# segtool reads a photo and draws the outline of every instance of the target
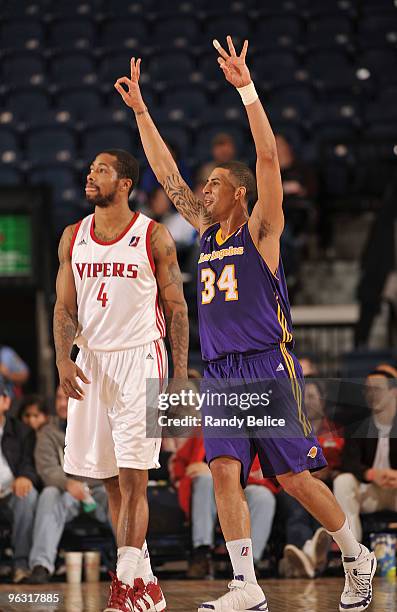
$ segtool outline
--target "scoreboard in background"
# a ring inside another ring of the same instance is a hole
[[[0,277],[5,278],[31,278],[33,270],[32,259],[32,229],[31,216],[27,214],[20,214],[0,212]]]
[[[27,187],[0,187],[0,288],[5,289],[16,289],[37,290],[47,284],[48,275],[52,250],[52,237],[51,218],[49,214],[45,194],[40,188]]]

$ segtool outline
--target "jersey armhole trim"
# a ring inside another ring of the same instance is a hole
[[[73,248],[77,237],[78,232],[80,228],[81,224],[83,220],[80,220],[76,225],[72,238],[70,246],[70,258],[72,259]]]
[[[148,226],[146,234],[146,247],[147,255],[153,274],[155,274],[155,262],[154,262],[152,250],[151,245],[151,236],[155,223],[152,219]]]

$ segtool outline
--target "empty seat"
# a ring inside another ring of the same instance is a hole
[[[26,85],[30,83],[34,83],[38,84],[43,81],[46,68],[44,60],[40,54],[33,51],[19,51],[8,54],[3,59],[2,64],[3,80],[9,85]]]
[[[73,47],[83,48],[94,47],[96,40],[96,28],[95,24],[92,20],[79,18],[80,19],[60,19],[53,22],[49,28],[50,44],[55,47],[63,49]]]
[[[252,61],[252,68],[255,78],[259,83],[278,84],[291,81],[299,65],[296,56],[290,52],[286,51],[284,52],[271,53],[260,55],[256,54]]]
[[[57,0],[56,2],[52,2],[48,8],[52,17],[61,18],[81,17],[94,16],[101,8],[102,0],[86,0],[88,1],[81,0],[72,2],[69,0]]]
[[[133,130],[126,130],[124,127],[116,126],[102,128],[98,127],[85,130],[82,136],[82,154],[84,159],[91,160],[95,158],[101,151],[109,149],[123,149],[132,152],[134,148]]]
[[[76,141],[74,132],[68,128],[53,126],[55,127],[32,129],[26,136],[26,149],[28,158],[36,163],[57,162],[70,162],[76,158]]]
[[[91,110],[101,106],[102,102],[100,91],[93,87],[66,87],[59,90],[58,95],[58,108],[62,110],[68,110],[75,118],[83,118],[90,114]]]
[[[11,186],[18,185],[22,184],[23,180],[23,176],[19,169],[11,166],[9,167],[2,164],[0,167],[0,186]],[[0,151],[0,158],[2,157],[2,153]]]
[[[21,18],[25,17],[30,18],[38,17],[40,13],[44,8],[44,4],[43,0],[33,0],[26,2],[15,2],[15,0],[8,0],[2,2],[1,8],[2,16],[7,19],[12,18]]]
[[[355,70],[348,58],[344,53],[322,51],[309,56],[306,67],[315,84],[322,89],[333,88],[347,88],[352,87],[355,81]]]
[[[172,17],[155,21],[151,33],[150,40],[151,44],[164,45],[191,43],[195,41],[199,34],[199,28],[198,21],[192,17],[186,16],[173,15]]]
[[[28,180],[32,185],[44,184],[51,188],[53,203],[57,205],[71,201],[83,196],[83,186],[78,184],[75,172],[73,168],[63,164],[47,164],[44,166],[36,165],[28,172]]]
[[[101,79],[101,82],[113,85],[118,78],[125,76],[130,76],[130,68],[131,52],[122,50],[124,51],[111,52],[104,54],[100,63],[99,71]]]
[[[374,48],[372,49],[368,49],[359,56],[358,60],[360,67],[368,69],[373,76],[375,76],[378,81],[387,83],[389,84],[397,80],[397,53],[395,49]]]
[[[292,85],[279,87],[270,93],[269,100],[272,106],[279,106],[280,108],[284,106],[292,106],[299,109],[301,116],[307,116],[313,107],[314,103],[314,93],[312,87],[309,85],[301,84]]]
[[[4,21],[1,27],[0,34],[1,47],[4,49],[23,48],[29,48],[33,49],[38,47],[43,42],[44,36],[44,32],[42,24],[38,20],[30,19],[9,19],[11,20]]]
[[[3,163],[11,163],[15,161],[19,158],[19,142],[17,134],[11,129],[7,127],[0,126],[0,161]]]
[[[198,61],[198,70],[202,77],[202,82],[213,81],[222,81],[224,78],[223,74],[217,61],[217,56],[215,50],[211,50],[204,52],[199,56]]]
[[[50,63],[50,67],[51,81],[60,85],[64,85],[81,82],[82,83],[88,80],[92,81],[96,79],[96,74],[95,62],[90,54],[82,52],[71,52],[59,53],[53,56]]]
[[[195,66],[191,57],[188,53],[174,51],[176,52],[169,52],[153,55],[149,65],[148,73],[152,82],[158,83],[161,82],[185,82],[187,85],[191,76],[195,69]]]
[[[209,19],[206,25],[204,35],[204,39],[210,41],[215,38],[218,39],[221,44],[227,48],[226,37],[227,35],[231,35],[235,43],[238,43],[249,37],[250,31],[250,26],[248,21],[243,15],[234,15],[236,16],[222,17],[217,17]]]
[[[356,136],[360,121],[359,113],[358,109],[351,105],[327,104],[315,107],[311,120],[312,126],[312,136],[315,141],[327,141],[337,139],[344,141],[353,140]]]
[[[17,118],[26,120],[45,113],[50,106],[51,99],[44,89],[40,88],[30,88],[15,88],[11,90],[6,99],[5,103],[5,107],[13,113]]]
[[[387,41],[392,43],[395,42],[397,35],[397,10],[395,10],[376,13],[375,12],[363,17],[359,22],[358,27],[358,33],[360,42],[364,45],[369,41],[373,44],[381,43]]]
[[[129,46],[137,43],[138,42],[148,41],[148,33],[145,21],[140,18],[121,18],[111,20],[104,24],[101,40],[102,46],[111,47],[123,45]]]
[[[308,25],[308,32],[315,32],[321,35],[321,33],[326,34],[330,31],[335,34],[346,34],[348,35],[352,33],[352,24],[351,20],[347,17],[342,15],[326,15],[313,19],[311,19]]]
[[[176,147],[182,156],[187,157],[192,154],[192,142],[190,130],[183,125],[177,125],[167,122],[159,125],[159,130],[163,139],[172,146]]]
[[[141,0],[112,0],[112,3],[106,3],[106,11],[111,17],[115,17],[120,18],[121,16],[130,17],[138,15],[144,11],[142,10],[148,11],[147,3],[143,4]]]
[[[190,84],[189,87],[184,86],[177,88],[172,88],[164,93],[162,97],[162,106],[169,112],[173,110],[180,109],[189,117],[194,117],[205,108],[208,106],[208,101],[206,93],[201,86],[193,87]]]
[[[293,47],[300,43],[302,35],[302,25],[301,20],[297,17],[290,16],[286,17],[276,17],[265,20],[260,20],[257,25],[251,37],[256,44],[269,48],[274,48],[274,46]]]

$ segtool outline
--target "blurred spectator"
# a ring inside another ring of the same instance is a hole
[[[187,575],[188,578],[201,579],[211,575],[211,550],[214,544],[214,533],[217,517],[216,505],[212,477],[209,466],[204,462],[205,452],[202,436],[189,438],[171,460],[170,470],[174,484],[178,490],[179,502],[187,517],[191,517],[193,554]],[[275,495],[280,489],[273,481],[263,477],[258,458],[256,456],[249,478],[245,493],[251,516],[251,526],[254,562],[257,564],[261,559],[270,535],[276,506]]]
[[[306,236],[313,222],[314,203],[317,193],[317,182],[315,174],[311,167],[299,160],[296,156],[292,147],[284,136],[280,134],[275,135],[284,194],[283,205],[285,217],[285,226],[281,241],[282,254],[290,291],[292,297],[297,286],[302,252],[306,242]]]
[[[311,376],[318,376],[319,372],[317,366],[311,357],[307,356],[302,356],[299,358],[299,362],[302,368],[303,375],[304,377]]]
[[[0,505],[8,508],[12,515],[12,546],[14,554],[14,562],[13,583],[19,583],[28,575],[28,559],[32,541],[33,523],[38,494],[35,487],[39,484],[38,476],[34,467],[33,454],[35,439],[35,433],[17,419],[6,414],[11,406],[11,399],[4,383],[0,381]]]
[[[227,133],[218,133],[213,137],[211,148],[212,160],[205,163],[198,169],[196,177],[196,188],[200,193],[200,197],[202,197],[202,190],[209,176],[215,167],[219,164],[225,163],[236,159],[237,154],[237,150],[235,142],[232,136]]]
[[[142,177],[140,181],[139,188],[147,194],[149,194],[160,187],[160,185],[153,171],[149,166],[144,171]],[[184,180],[190,185],[191,183],[191,174],[189,169],[185,161],[181,159],[177,148],[175,145],[171,145],[170,143],[166,143],[168,148],[172,155],[178,166],[179,171]]]
[[[107,510],[108,506],[107,498],[104,486],[98,481],[90,480],[90,487],[85,483],[66,476],[63,469],[63,461],[68,402],[67,397],[59,386],[56,391],[55,406],[57,417],[50,423],[44,425],[38,433],[35,454],[37,469],[45,487],[39,497],[34,525],[33,538],[33,545],[30,553],[29,562],[32,571],[31,576],[24,581],[33,584],[42,584],[48,582],[54,570],[58,546],[66,523],[74,518],[82,511],[91,512],[94,518],[104,523],[108,522]]]
[[[37,431],[49,421],[49,413],[47,404],[44,398],[39,395],[32,395],[25,395],[21,400],[18,415],[19,419],[26,425]]]
[[[346,514],[355,537],[361,541],[362,537],[362,528],[359,513],[370,513],[382,510],[397,510],[397,408],[395,378],[389,371],[375,370],[366,377],[365,390],[366,401],[372,413],[351,431],[343,452],[342,469],[343,473],[336,478],[334,485],[335,496]]]
[[[280,573],[286,577],[307,577],[311,578],[322,573],[327,568],[328,553],[331,542],[331,538],[326,531],[297,501],[282,490],[278,498],[281,510],[285,518],[286,532],[286,544],[283,558],[280,562]],[[307,378],[305,386],[305,406],[315,434],[323,450],[328,466],[314,473],[314,476],[321,479],[332,489],[333,481],[340,472],[342,452],[344,445],[344,440],[340,432],[333,423],[329,421],[325,415],[325,393],[319,380]]]
[[[16,352],[15,350],[8,346],[2,345],[0,347],[0,374],[3,378],[9,395],[12,399],[15,397],[19,397],[22,395],[21,386],[25,384],[29,378],[30,373],[27,365]]]
[[[191,245],[195,240],[197,233],[192,227],[175,209],[162,187],[157,187],[149,193],[148,204],[148,213],[153,219],[166,225],[176,243],[177,247],[186,246]]]

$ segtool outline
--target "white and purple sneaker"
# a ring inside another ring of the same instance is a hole
[[[366,547],[361,545],[361,553],[357,558],[347,557],[342,558],[345,572],[345,586],[341,597],[339,610],[342,612],[361,612],[367,609],[371,603],[372,599],[372,581],[376,571],[377,561],[374,553],[369,551]]]
[[[210,601],[202,604],[198,607],[198,612],[245,612],[250,611],[265,612],[269,612],[266,597],[260,586],[256,584],[245,582],[241,576],[235,576],[234,580],[228,584],[229,592],[214,601]]]

